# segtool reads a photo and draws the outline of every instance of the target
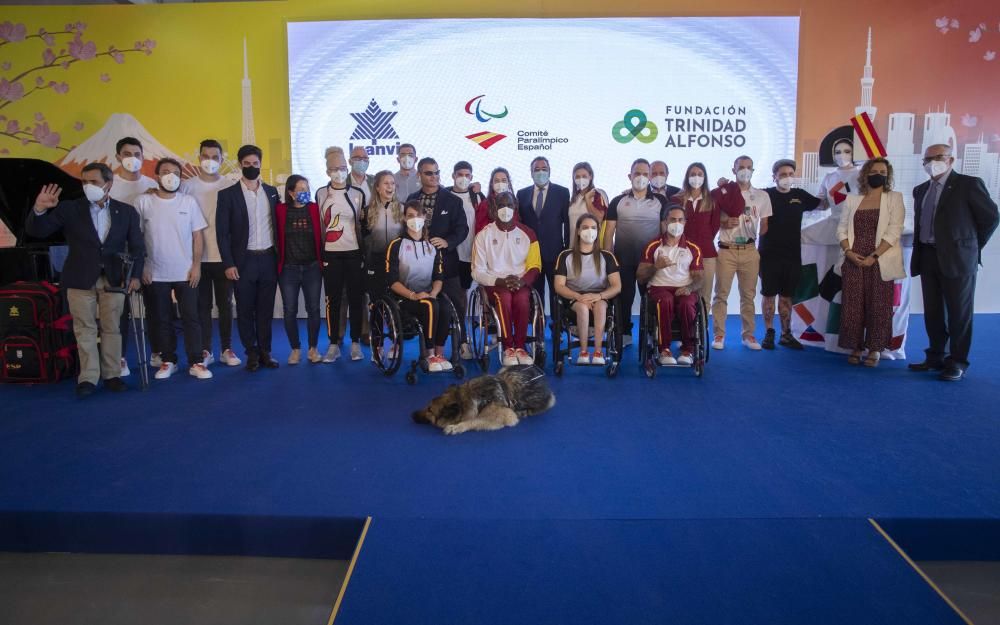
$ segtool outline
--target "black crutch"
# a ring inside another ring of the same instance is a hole
[[[122,252],[117,254],[122,263],[123,285],[119,287],[105,286],[106,292],[122,293],[130,299],[130,319],[132,334],[134,338],[138,361],[138,365],[141,391],[146,391],[149,387],[148,355],[146,337],[144,301],[139,290],[128,292],[128,287],[133,276],[134,260],[130,254]]]

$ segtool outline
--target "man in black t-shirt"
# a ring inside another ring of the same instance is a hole
[[[820,199],[801,189],[791,187],[797,164],[793,160],[783,159],[773,163],[772,172],[776,186],[766,189],[772,205],[772,216],[763,219],[767,222],[766,233],[761,235],[759,245],[762,304],[766,333],[761,345],[764,349],[775,349],[775,333],[773,325],[776,295],[782,330],[779,344],[794,349],[802,349],[803,345],[792,336],[790,326],[792,301],[801,271],[801,224],[803,212],[814,210],[820,206]]]

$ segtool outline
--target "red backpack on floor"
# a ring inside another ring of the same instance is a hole
[[[51,383],[77,375],[79,367],[76,341],[72,329],[72,318],[64,309],[63,298],[58,288],[47,282],[16,282],[0,288],[0,383]]]

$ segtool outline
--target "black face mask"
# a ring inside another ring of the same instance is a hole
[[[884,186],[886,182],[886,176],[879,174],[870,174],[867,178],[867,182],[869,187],[875,189],[880,188]]]
[[[260,168],[251,166],[246,166],[242,168],[242,173],[244,177],[248,180],[254,180],[258,178],[260,174]]]

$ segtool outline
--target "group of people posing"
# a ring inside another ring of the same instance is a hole
[[[604,323],[610,301],[621,307],[625,346],[632,340],[631,310],[638,290],[652,299],[660,327],[659,364],[691,364],[694,354],[694,323],[699,305],[712,312],[712,348],[725,349],[729,294],[735,277],[739,290],[742,345],[752,350],[803,347],[791,333],[791,307],[801,268],[801,225],[803,212],[829,207],[829,200],[792,187],[796,163],[782,159],[771,166],[774,187],[754,188],[754,160],[742,154],[712,189],[704,163],[687,165],[679,188],[668,184],[667,163],[637,158],[628,171],[629,188],[612,198],[596,185],[594,171],[586,161],[573,166],[571,189],[552,182],[549,160],[538,156],[529,163],[530,184],[516,191],[510,171],[496,167],[482,185],[474,179],[472,164],[462,160],[451,166],[451,186],[443,186],[441,165],[406,143],[398,147],[399,170],[368,174],[369,158],[364,149],[326,149],[327,181],[317,187],[301,175],[289,176],[282,192],[260,180],[262,150],[248,144],[236,153],[241,175],[237,183],[219,174],[224,157],[221,145],[210,138],[199,145],[199,166],[191,170],[170,157],[157,161],[153,178],[142,175],[142,145],[129,136],[117,142],[118,174],[101,162],[83,167],[84,199],[59,202],[61,188],[44,186],[28,219],[28,234],[43,236],[62,228],[71,247],[63,276],[81,355],[78,395],[89,396],[101,378],[111,391],[125,390],[126,296],[105,289],[124,280],[116,254],[127,251],[135,261],[135,275],[126,288],[144,291],[156,379],[170,378],[178,364],[174,301],[179,309],[189,374],[203,380],[213,376],[212,302],[219,308],[220,362],[233,367],[243,363],[232,348],[232,296],[235,292],[237,326],[249,371],[280,366],[272,354],[271,325],[276,290],[281,289],[285,327],[291,348],[287,363],[338,361],[344,336],[350,336],[349,359],[361,361],[368,332],[365,299],[390,292],[425,329],[426,368],[444,372],[453,366],[444,355],[452,307],[464,319],[468,290],[477,282],[499,314],[503,365],[532,362],[525,350],[533,288],[553,311],[558,296],[572,309],[581,345],[578,364],[603,364]],[[922,276],[930,346],[925,362],[910,368],[939,370],[959,380],[968,364],[973,296],[979,253],[997,225],[997,209],[979,180],[953,173],[950,146],[929,147],[924,161],[932,180],[916,188],[916,237],[911,274]],[[893,281],[906,276],[900,240],[904,218],[903,196],[892,188],[893,168],[885,158],[867,160],[841,212],[837,235],[844,253],[840,346],[850,351],[849,362],[875,366],[891,338]],[[759,278],[766,331],[757,341],[754,302]],[[327,350],[319,349],[321,291],[325,287]],[[305,354],[297,320],[300,293],[307,313]],[[682,331],[679,352],[672,352],[671,327],[676,317]],[[473,357],[463,328],[461,356]],[[593,326],[593,350],[587,343]]]

